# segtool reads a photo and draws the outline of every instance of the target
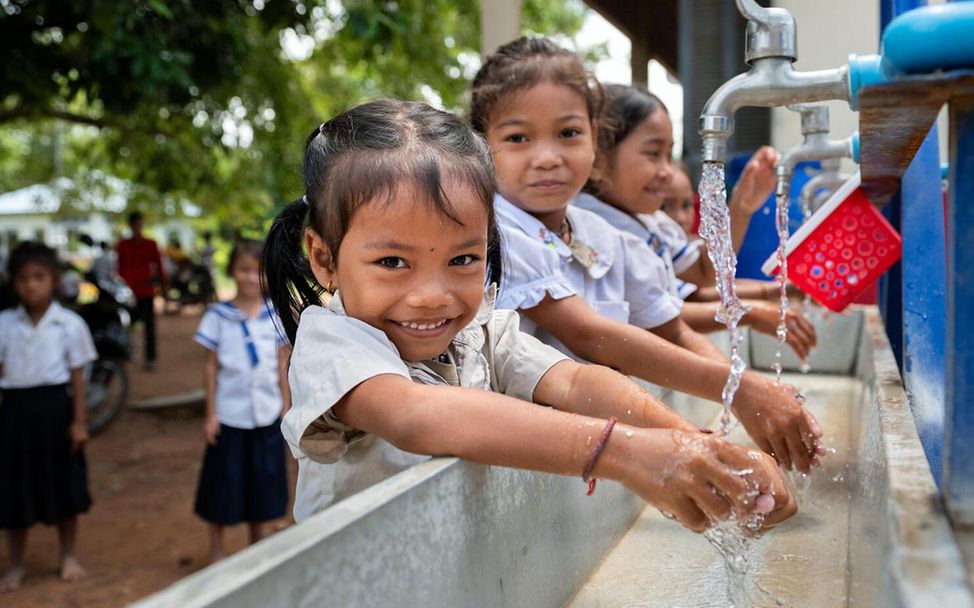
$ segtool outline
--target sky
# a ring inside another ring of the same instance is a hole
[[[585,48],[606,42],[610,57],[593,67],[599,82],[606,83],[631,84],[630,58],[631,46],[628,38],[593,10],[589,10],[582,28],[574,39],[580,48]],[[677,154],[682,148],[683,87],[657,61],[651,61],[649,68],[649,90],[660,97],[669,111],[674,130],[674,150]]]

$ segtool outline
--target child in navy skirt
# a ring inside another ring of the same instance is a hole
[[[28,529],[38,522],[58,526],[61,578],[70,582],[82,579],[86,573],[74,555],[79,514],[87,511],[92,503],[87,488],[86,466],[82,447],[88,438],[86,423],[86,382],[84,367],[97,357],[91,334],[83,320],[75,313],[60,306],[54,298],[59,279],[59,265],[55,251],[39,243],[24,242],[15,249],[9,261],[9,272],[19,304],[17,308],[0,312],[0,486],[0,528],[7,531],[10,562],[0,578],[0,593],[20,588],[25,573],[24,558]]]
[[[279,333],[276,315],[260,294],[260,257],[263,243],[250,240],[237,241],[231,253],[227,271],[236,284],[237,293],[233,300],[213,305],[205,314],[194,339],[208,350],[204,373],[206,408],[204,431],[207,443],[195,504],[195,513],[209,523],[211,560],[215,562],[224,556],[223,527],[248,522],[251,543],[257,542],[266,534],[262,523],[285,516],[288,499],[284,441],[280,428],[280,418],[290,405],[286,374],[287,349]]]

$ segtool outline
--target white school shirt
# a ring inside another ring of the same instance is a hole
[[[248,318],[244,312],[229,302],[221,302],[210,307],[203,316],[194,338],[197,342],[217,354],[218,368],[215,399],[217,416],[220,423],[234,428],[251,429],[271,425],[280,416],[283,403],[280,390],[278,364],[278,348],[285,343],[277,329],[279,323],[273,310],[269,305],[265,305],[255,318]]]
[[[23,306],[0,312],[0,365],[3,369],[3,374],[0,378],[0,388],[12,389],[69,383],[71,370],[80,368],[97,359],[97,353],[88,327],[80,316],[53,301],[35,327]]]
[[[518,315],[512,311],[494,311],[492,289],[474,320],[456,335],[441,359],[417,362],[405,362],[384,332],[364,322],[347,316],[337,293],[326,307],[312,306],[302,312],[290,364],[289,377],[293,403],[282,424],[283,433],[299,465],[294,510],[295,520],[302,520],[334,503],[425,460],[430,457],[402,451],[383,439],[346,425],[330,411],[353,388],[376,375],[391,374],[429,385],[451,385],[497,392],[531,402],[536,385],[550,368],[567,357],[518,330]]]
[[[585,243],[595,251],[595,264],[587,269],[572,257],[571,249],[538,219],[515,206],[500,195],[495,195],[495,204],[505,260],[498,308],[529,309],[539,304],[548,293],[556,300],[578,294],[596,312],[610,319],[648,329],[664,324],[678,316],[682,308],[682,301],[666,290],[667,273],[660,260],[643,255],[640,249],[645,245],[636,237],[618,230],[597,215],[572,204],[566,210],[573,238]],[[570,350],[531,321],[522,317],[521,328],[573,357]]]
[[[646,243],[648,252],[643,255],[659,257],[667,272],[667,288],[670,293],[684,300],[697,289],[697,285],[682,280],[676,275],[686,269],[699,258],[699,245],[690,246],[684,234],[678,258],[680,265],[678,270],[671,248],[679,243],[678,236],[672,230],[673,226],[682,233],[682,228],[675,224],[661,228],[661,223],[656,221],[653,215],[645,214],[631,215],[587,193],[582,193],[572,203],[597,214],[617,229],[633,235]],[[668,221],[673,222],[669,217],[664,215]]]

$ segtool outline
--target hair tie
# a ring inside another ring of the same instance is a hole
[[[310,204],[306,194],[301,197],[302,204],[303,203],[306,207],[310,207]]]
[[[325,134],[325,129],[326,123],[321,123],[319,126],[318,131],[320,135],[324,136]]]

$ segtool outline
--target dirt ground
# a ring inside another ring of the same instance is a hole
[[[22,589],[0,596],[0,607],[55,606],[83,607],[122,606],[152,593],[206,566],[208,547],[206,525],[192,514],[192,506],[204,445],[202,430],[202,407],[198,404],[152,411],[123,410],[107,429],[92,438],[86,449],[89,472],[89,488],[95,503],[90,511],[79,519],[78,557],[89,573],[87,580],[70,585],[58,579],[56,529],[37,525],[29,533],[26,561],[29,570]],[[159,365],[154,372],[144,372],[139,364],[130,365],[132,400],[193,390],[202,386],[202,349],[191,341],[202,311],[189,309],[182,314],[159,317]],[[229,529],[226,538],[229,551],[237,551],[246,546],[246,525]],[[289,457],[289,479],[292,498],[296,469],[293,460]],[[6,568],[8,553],[5,540],[0,548],[0,568]],[[270,524],[273,530],[282,529],[291,523],[290,517]]]

